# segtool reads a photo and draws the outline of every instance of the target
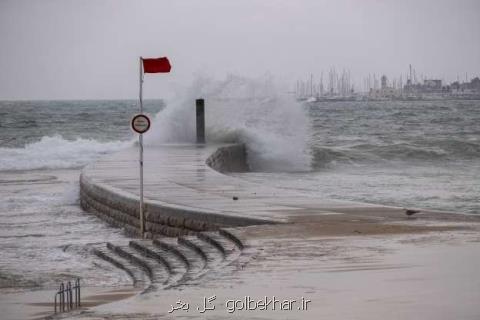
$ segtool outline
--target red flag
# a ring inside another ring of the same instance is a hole
[[[166,73],[170,72],[171,68],[170,62],[169,61],[167,57],[163,57],[159,58],[144,58],[142,59],[143,63],[143,67],[144,73]]]

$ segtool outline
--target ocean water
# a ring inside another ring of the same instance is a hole
[[[129,128],[130,117],[139,109],[134,101],[0,101],[0,293],[6,292],[57,287],[59,282],[81,276],[83,285],[127,285],[130,281],[107,264],[101,264],[89,254],[90,247],[96,243],[124,239],[122,231],[110,227],[93,215],[84,213],[79,206],[79,176],[81,167],[103,155],[131,145],[134,137]],[[149,101],[146,105],[146,111],[155,114],[163,108],[162,101]]]
[[[248,180],[271,184],[278,187],[299,189],[324,198],[344,199],[371,203],[476,214],[480,213],[480,101],[421,101],[393,102],[336,102],[301,105],[307,115],[310,127],[306,148],[311,157],[311,168],[305,172],[257,172],[237,175]]]
[[[194,142],[194,100],[197,96],[206,98],[207,141],[240,141],[246,143],[252,172],[235,175],[252,182],[300,190],[321,197],[477,214],[480,210],[480,101],[339,102],[304,104],[296,102],[286,88],[279,85],[269,76],[252,80],[232,75],[223,81],[199,79],[165,106],[162,101],[147,101],[145,108],[155,121],[145,139],[147,147],[170,142]],[[135,136],[129,128],[129,121],[138,108],[136,101],[1,101],[0,106],[0,285],[1,290],[53,287],[60,280],[81,274],[90,285],[128,283],[111,271],[109,265],[99,265],[88,257],[88,247],[94,243],[125,238],[120,231],[110,227],[92,215],[83,213],[78,204],[78,177],[82,167],[104,154],[113,152],[134,144]]]

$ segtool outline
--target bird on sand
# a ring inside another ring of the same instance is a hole
[[[420,212],[419,210],[409,209],[405,209],[405,213],[407,216],[411,216],[415,214]]]

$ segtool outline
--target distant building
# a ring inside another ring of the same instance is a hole
[[[401,90],[400,90],[388,85],[388,79],[384,74],[380,79],[380,89],[374,88],[370,88],[369,94],[368,94],[370,98],[375,99],[393,99],[401,95]]]
[[[442,80],[434,79],[427,79],[422,83],[418,83],[412,84],[411,80],[408,80],[406,85],[404,87],[405,92],[416,95],[428,94],[443,93],[447,90],[447,88],[442,86]]]

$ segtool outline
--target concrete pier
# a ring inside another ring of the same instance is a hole
[[[145,149],[144,166],[145,170],[144,179],[145,211],[146,222],[145,226],[147,238],[156,235],[177,236],[211,230],[217,230],[221,227],[271,223],[276,221],[271,215],[255,215],[250,211],[252,203],[246,202],[231,209],[233,195],[250,193],[243,184],[219,173],[212,168],[222,171],[242,171],[247,169],[244,145],[205,146],[201,145],[171,145],[162,147]],[[84,168],[80,177],[81,195],[81,204],[84,209],[95,212],[103,219],[112,224],[123,228],[133,235],[139,235],[138,180],[136,150],[128,149],[98,161]]]
[[[148,238],[157,235],[177,236],[228,227],[269,224],[326,222],[349,219],[353,216],[359,219],[374,222],[405,221],[404,208],[391,207],[353,202],[323,199],[293,191],[251,183],[238,178],[226,175],[220,172],[249,170],[244,146],[239,144],[223,145],[194,145],[169,145],[145,148],[145,199],[146,231]],[[113,224],[124,228],[132,234],[139,234],[137,151],[133,148],[108,156],[84,168],[81,175],[81,204],[84,209],[96,212],[102,218]],[[420,216],[424,219],[466,220],[469,216],[462,216],[429,212],[424,211]]]

